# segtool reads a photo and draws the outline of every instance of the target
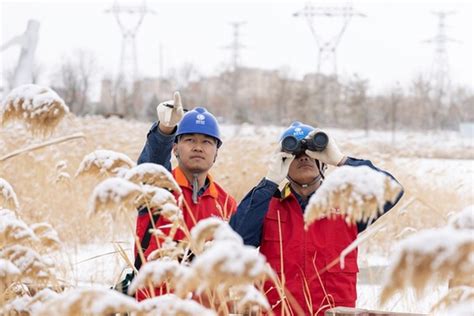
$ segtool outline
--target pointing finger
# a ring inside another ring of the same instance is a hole
[[[180,109],[182,109],[182,104],[181,97],[179,91],[175,91],[177,92],[174,92],[174,107],[179,110]]]

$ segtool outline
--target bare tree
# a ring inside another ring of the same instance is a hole
[[[73,112],[77,114],[84,114],[86,111],[86,105],[89,101],[90,97],[90,90],[91,84],[98,70],[94,56],[90,53],[82,50],[77,50],[72,56],[63,58],[63,61],[54,75],[54,80],[55,84],[52,85],[57,92],[59,93],[71,110]]]

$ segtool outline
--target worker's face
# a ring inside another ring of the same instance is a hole
[[[288,175],[294,180],[299,183],[308,183],[313,181],[319,174],[319,170],[317,166],[316,161],[303,153],[299,155],[294,159],[290,165]]]
[[[173,150],[175,155],[177,158],[180,168],[191,173],[198,173],[207,172],[212,167],[217,156],[217,139],[201,134],[188,134],[186,135],[182,135],[174,146]]]

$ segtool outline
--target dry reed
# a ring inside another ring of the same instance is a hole
[[[0,208],[4,207],[5,208],[19,209],[19,204],[17,196],[11,185],[4,179],[0,178]]]
[[[470,286],[461,286],[455,287],[450,289],[447,294],[442,297],[431,309],[431,313],[439,314],[438,313],[443,310],[446,310],[453,306],[464,303],[468,303],[473,304],[474,302],[474,287]]]
[[[393,202],[398,196],[401,190],[401,186],[395,181],[388,176],[380,172],[374,170],[366,166],[354,167],[348,166],[344,166],[337,169],[328,175],[323,183],[311,198],[306,208],[304,218],[306,227],[314,221],[325,217],[332,218],[343,215],[348,223],[354,223],[358,221],[368,221],[376,217],[378,213],[382,213],[384,204],[388,201]]]
[[[161,259],[168,259],[177,260],[183,258],[186,252],[185,248],[187,243],[183,242],[178,243],[174,241],[168,236],[161,232],[164,235],[161,235],[163,241],[160,246],[160,247],[151,252],[148,256],[147,260],[149,261]],[[159,239],[159,235],[154,235],[157,236]]]
[[[235,297],[237,297],[237,310],[243,312],[248,311],[253,312],[257,312],[261,310],[265,311],[269,311],[271,308],[264,294],[253,286],[251,285],[243,285],[241,286],[235,286],[230,289]]]
[[[386,276],[381,295],[381,303],[383,304],[394,294],[409,286],[413,286],[419,295],[420,295],[426,287],[429,281],[447,281],[450,277],[459,278],[468,278],[474,274],[474,265],[471,258],[474,247],[474,236],[471,231],[455,230],[449,227],[445,227],[447,228],[427,230],[417,233],[399,243],[399,250],[395,258],[392,262]]]
[[[151,163],[143,163],[132,168],[125,173],[124,178],[129,181],[133,182],[137,184],[145,184],[161,188],[167,189],[171,191],[181,192],[181,190],[170,172],[160,165]]]
[[[214,242],[210,247],[192,261],[191,266],[202,280],[198,289],[198,293],[206,289],[214,289],[219,287],[223,290],[235,285],[251,284],[262,281],[274,273],[266,264],[266,259],[254,247],[242,245],[232,241],[225,240],[225,241]]]
[[[135,210],[134,206],[134,202],[142,192],[141,188],[137,185],[121,178],[109,178],[101,182],[95,187],[90,199],[89,210],[89,216],[93,214],[108,210],[110,211],[117,211],[123,209],[127,210],[131,209]],[[116,214],[112,212],[112,216]]]
[[[134,294],[139,288],[146,288],[150,286],[159,287],[165,284],[171,289],[176,290],[176,292],[179,296],[184,297],[188,293],[190,289],[196,289],[199,280],[192,269],[182,264],[175,260],[157,260],[148,262],[142,267],[130,286],[129,290],[129,294]]]
[[[25,123],[29,129],[35,134],[39,134],[46,135],[51,133],[61,121],[66,114],[69,113],[69,109],[61,98],[54,91],[49,88],[31,84],[27,84],[18,87],[12,90],[7,96],[0,110],[1,123],[5,124],[12,121],[21,121]]]
[[[48,223],[44,222],[42,223],[36,223],[29,226],[33,231],[36,236],[40,241],[42,246],[47,248],[54,249],[58,249],[62,246],[57,231]]]
[[[8,315],[37,315],[39,310],[43,307],[44,304],[56,298],[59,294],[47,288],[45,288],[37,292],[33,297],[26,295],[21,296],[16,298],[11,301],[2,309],[0,309],[0,313]]]
[[[90,153],[84,157],[79,166],[76,172],[75,177],[83,175],[90,175],[97,176],[108,175],[112,175],[116,176],[125,171],[136,165],[127,155],[117,152],[110,150],[95,150],[94,152]]]
[[[41,316],[71,316],[94,315],[109,315],[119,313],[133,312],[138,310],[138,303],[132,298],[124,295],[118,292],[100,288],[77,288],[63,293],[57,297],[50,300],[43,305],[38,311],[36,315]]]
[[[153,315],[168,316],[176,315],[183,316],[193,316],[197,315],[204,316],[218,316],[215,312],[211,310],[206,308],[195,301],[187,299],[183,299],[173,294],[164,295],[146,300],[140,303],[140,311],[135,314],[137,316]]]
[[[218,218],[212,217],[200,221],[195,225],[191,231],[191,241],[190,239],[191,248],[194,254],[199,254],[203,252],[205,248],[205,244],[207,241],[214,240],[222,241],[226,240],[230,241],[234,241],[240,244],[244,244],[242,238],[231,229],[227,222],[225,222]]]
[[[26,279],[38,282],[46,282],[50,280],[52,276],[51,269],[53,264],[44,260],[35,250],[19,245],[12,245],[3,248],[0,252],[0,258],[4,258],[14,264],[21,272],[21,279]]]

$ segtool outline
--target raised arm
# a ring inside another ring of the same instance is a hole
[[[147,135],[147,139],[144,147],[140,155],[138,160],[138,164],[147,162],[159,164],[163,166],[170,171],[171,169],[171,153],[175,137],[176,128],[172,134],[168,135],[161,132],[156,121],[152,126],[150,130]]]
[[[160,103],[157,107],[157,113],[158,121],[153,124],[147,135],[147,140],[138,160],[138,164],[148,162],[163,165],[166,169],[171,170],[171,154],[176,132],[176,127],[184,115],[184,112],[179,92],[174,92],[174,100],[171,100]]]

